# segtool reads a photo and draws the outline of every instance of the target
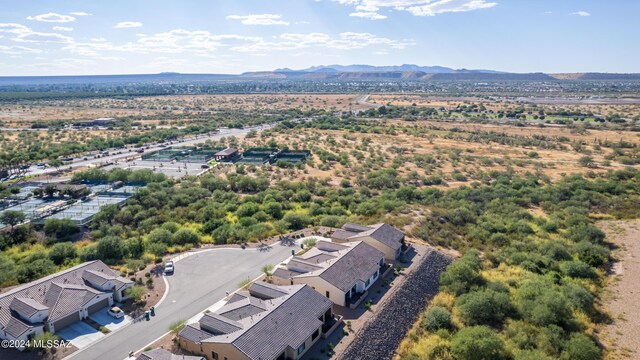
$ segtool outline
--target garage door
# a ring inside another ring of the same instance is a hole
[[[80,320],[80,316],[78,312],[76,312],[58,320],[53,323],[55,331],[57,332],[65,327],[74,323]]]
[[[89,314],[92,314],[100,310],[109,305],[108,298],[106,298],[94,304],[89,306],[88,309]]]

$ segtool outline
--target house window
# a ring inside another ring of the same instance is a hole
[[[368,287],[370,283],[370,279],[367,279],[365,283],[365,287]]]
[[[215,360],[219,360],[219,356],[218,353],[214,352],[212,352],[212,358]]]
[[[330,292],[328,291],[326,291],[326,297],[329,298],[330,298]]]
[[[303,344],[299,346],[297,350],[297,354],[299,355],[303,353],[305,351],[306,347],[305,343],[303,343]]]
[[[319,329],[317,329],[312,335],[312,341],[316,339],[319,335]]]

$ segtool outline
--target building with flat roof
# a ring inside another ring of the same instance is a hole
[[[205,313],[198,322],[186,325],[178,336],[180,347],[192,353],[202,355],[211,360],[271,360],[300,359],[325,331],[332,327],[335,321],[332,311],[332,304],[329,299],[319,294],[310,287],[305,285],[278,286],[262,282],[255,282],[247,290],[235,293],[223,307],[214,312]]]
[[[358,241],[363,241],[381,251],[385,254],[385,259],[389,261],[393,261],[399,257],[401,253],[405,238],[404,233],[390,225],[383,223],[367,226],[347,223],[340,229],[335,231],[331,236],[332,241],[338,243],[344,243]]]
[[[237,160],[240,156],[239,150],[237,148],[229,147],[225,149],[218,152],[214,154],[214,160],[221,162],[233,162]]]
[[[69,269],[17,287],[0,295],[0,339],[11,340],[28,340],[40,334],[45,330],[54,333],[67,326],[86,318],[107,306],[112,305],[114,301],[122,301],[126,298],[124,291],[135,284],[132,281],[121,277],[99,260],[84,263]]]
[[[307,284],[339,306],[348,306],[350,302],[369,289],[379,277],[384,265],[384,253],[362,241],[340,244],[327,241],[317,241],[316,246],[300,256],[294,256],[287,264],[278,266],[273,272],[272,277],[274,283],[282,285]]]

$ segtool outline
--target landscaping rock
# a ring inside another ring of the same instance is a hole
[[[411,327],[417,320],[421,311],[425,309],[429,300],[435,296],[438,291],[440,274],[452,261],[451,257],[435,250],[430,250],[424,257],[416,269],[409,275],[405,281],[392,295],[356,336],[347,349],[337,358],[341,360],[375,360],[392,359],[395,351]]]

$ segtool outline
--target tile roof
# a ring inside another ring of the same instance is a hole
[[[336,251],[323,251],[322,248],[327,249],[338,248],[324,243],[327,241],[318,241],[316,247],[301,256],[305,257],[311,252],[310,259],[316,258],[320,259],[319,253],[324,253],[326,260],[320,261],[315,264],[319,269],[306,272],[291,271],[292,276],[289,278],[298,278],[319,277],[346,293],[350,289],[359,281],[366,282],[379,268],[380,264],[380,260],[384,258],[384,254],[380,251],[362,241],[344,244],[340,244],[343,249]],[[282,272],[274,272],[273,276],[287,275],[286,272],[291,265],[290,261]],[[294,261],[293,267],[299,268]],[[299,256],[291,259],[298,260]]]
[[[19,317],[16,313],[11,311],[11,303],[17,298],[29,299],[30,304],[38,303],[49,308],[49,320],[55,320],[79,308],[97,295],[103,293],[90,287],[82,276],[86,270],[115,274],[109,267],[100,261],[96,260],[78,265],[64,271],[53,274],[37,280],[17,287],[5,293],[0,294],[0,326],[11,329],[12,336],[19,335],[34,326]],[[117,281],[123,284],[131,281],[117,277]]]
[[[348,231],[340,229],[339,229],[335,231],[334,232],[331,236],[333,238],[339,239],[342,240],[346,240],[350,237],[358,234],[358,232]]]
[[[54,321],[64,317],[72,313],[77,312],[86,304],[97,296],[105,293],[84,285],[64,284],[55,282],[51,284],[42,303],[50,308],[48,320],[50,321]]]
[[[287,295],[287,291],[281,287],[264,282],[255,282],[250,285],[248,290],[251,295],[258,298],[263,299],[271,299]]]
[[[201,328],[216,335],[225,334],[231,333],[242,329],[242,324],[238,322],[224,316],[214,313],[206,313],[199,321]]]
[[[103,269],[99,270],[85,270],[82,275],[83,279],[91,283],[101,286],[109,281],[113,281],[117,290],[119,290],[122,286],[133,283],[133,281],[116,275],[112,270],[108,269]]]
[[[205,323],[212,320],[209,318],[194,324],[187,325],[180,333],[180,337],[198,343],[227,343],[233,345],[250,359],[274,359],[288,347],[295,349],[307,339],[311,334],[322,326],[322,321],[318,318],[332,307],[332,302],[306,285],[296,285],[284,287],[263,283],[254,283],[249,289],[250,297],[259,300],[266,307],[263,311],[228,323],[241,325],[241,329],[233,332],[217,335],[207,331]],[[214,313],[222,317],[226,317],[225,312],[239,302],[244,302],[249,300],[245,298],[226,305]],[[268,299],[257,299],[254,294],[265,295],[266,292],[276,296]],[[208,316],[212,314],[206,314],[203,318]]]
[[[404,239],[404,233],[403,233],[390,225],[382,223],[370,226],[371,230],[366,231],[352,237],[352,238],[356,238],[364,236],[369,236],[394,249],[395,250],[399,249],[402,245],[401,241]]]
[[[209,338],[213,335],[208,332],[201,329],[199,323],[187,324],[180,332],[178,336],[195,343],[200,343],[204,340]]]
[[[48,310],[48,307],[45,306],[30,298],[15,297],[12,301],[10,305],[11,310],[18,312],[21,316],[30,317],[34,315],[39,311]]]
[[[364,237],[370,237],[395,250],[399,249],[402,245],[401,241],[405,238],[403,233],[392,226],[384,223],[369,226],[365,226],[354,224],[345,224],[342,229],[335,231],[332,235],[332,237],[337,239],[355,241]]]
[[[84,279],[92,283],[99,285],[103,285],[109,281],[115,279],[115,277],[113,274],[109,275],[103,272],[101,272],[93,270],[85,270],[82,275],[83,279]]]
[[[363,242],[359,242],[342,256],[329,264],[327,268],[320,275],[320,277],[344,292],[348,291],[359,281],[365,282],[380,269],[380,260],[384,258],[384,253]]]
[[[332,302],[305,284],[278,306],[238,337],[233,344],[251,359],[275,359],[288,347],[296,349],[318,329],[322,326],[322,321],[318,318],[332,306]]]

